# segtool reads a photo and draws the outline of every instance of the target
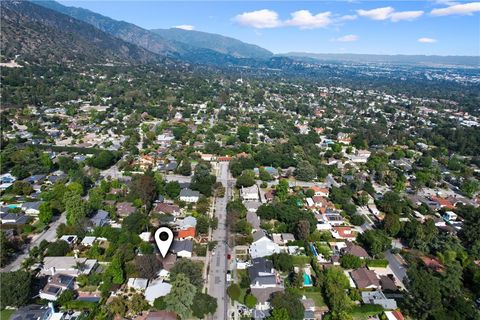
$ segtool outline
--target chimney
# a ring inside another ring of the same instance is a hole
[[[50,269],[53,277],[54,274],[55,276],[55,267],[51,267]]]

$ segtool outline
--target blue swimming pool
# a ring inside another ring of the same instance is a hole
[[[312,284],[312,280],[310,276],[308,274],[304,273],[303,276],[303,285],[306,286],[311,286]]]

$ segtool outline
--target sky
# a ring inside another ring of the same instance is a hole
[[[405,54],[448,55],[480,55],[480,2],[445,0],[409,1],[362,1],[358,0],[332,1],[143,1],[130,1],[60,0],[63,5],[82,7],[118,20],[126,21],[147,29],[179,27],[181,28],[220,34],[258,45],[275,53],[299,52],[328,53]]]

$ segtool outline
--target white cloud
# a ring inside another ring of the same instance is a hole
[[[324,27],[332,23],[331,12],[324,12],[313,15],[307,10],[300,10],[291,13],[292,18],[286,21],[284,25],[292,26],[296,26],[302,29],[312,29],[317,28]]]
[[[423,37],[416,40],[421,43],[433,43],[437,42],[437,40],[433,38]]]
[[[357,15],[369,18],[373,20],[385,20],[389,18],[390,16],[394,11],[395,10],[391,7],[381,7],[383,8],[378,8],[370,10],[357,10]]]
[[[407,21],[413,20],[423,15],[424,12],[422,11],[404,11],[402,12],[395,12],[391,14],[390,19],[393,22],[395,22],[403,20],[409,20]]]
[[[356,20],[357,19],[357,15],[344,15],[334,19],[336,23],[337,22],[340,22]]]
[[[369,19],[382,21],[385,20],[389,20],[393,22],[399,22],[397,21],[407,20],[411,21],[423,15],[424,12],[420,10],[416,11],[404,11],[396,12],[394,8],[390,7],[384,7],[368,10],[357,10],[357,14],[361,16],[369,18]]]
[[[479,12],[480,10],[480,2],[471,2],[473,3],[458,4],[450,6],[445,8],[433,9],[431,12],[432,15],[442,16],[449,15],[469,15],[475,12]]]
[[[261,10],[253,11],[249,12],[245,12],[234,17],[233,20],[240,24],[244,26],[248,26],[260,29],[265,28],[273,28],[281,26],[281,22],[278,18],[278,13],[274,11],[266,9]]]
[[[194,26],[190,25],[180,25],[172,27],[175,28],[186,30],[193,30],[195,29]]]
[[[357,41],[359,37],[358,36],[353,34],[348,34],[350,35],[346,35],[332,40],[339,42],[352,42]]]

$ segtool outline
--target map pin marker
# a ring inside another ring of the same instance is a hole
[[[173,241],[173,233],[171,229],[167,227],[160,227],[155,233],[155,240],[161,254],[164,259]]]

